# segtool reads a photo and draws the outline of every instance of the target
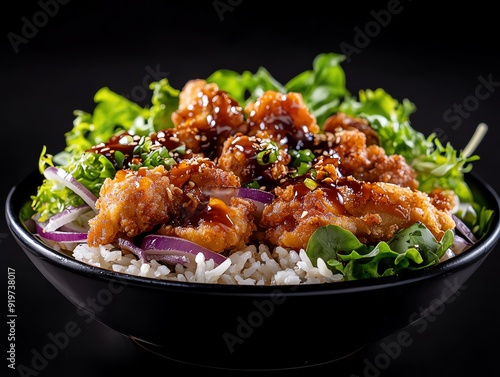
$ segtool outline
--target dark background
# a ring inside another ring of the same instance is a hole
[[[500,66],[497,12],[484,1],[470,2],[466,6],[425,4],[419,1],[382,1],[363,4],[357,2],[343,3],[309,0],[294,4],[288,1],[223,0],[217,1],[65,1],[41,1],[9,2],[10,10],[3,9],[1,16],[0,114],[2,153],[1,198],[5,198],[11,187],[30,171],[35,170],[43,144],[52,154],[64,148],[64,132],[71,130],[75,109],[93,111],[95,91],[104,86],[146,105],[144,85],[151,70],[168,79],[174,87],[180,88],[188,79],[207,76],[219,68],[256,71],[259,66],[265,67],[282,83],[310,67],[315,56],[324,52],[351,53],[344,65],[349,91],[383,88],[397,99],[409,98],[418,107],[411,124],[426,134],[438,130],[443,141],[449,141],[458,149],[464,147],[480,121],[489,124],[489,132],[475,153],[481,156],[472,169],[498,192],[500,96]],[[346,376],[356,375],[387,376],[497,375],[500,328],[498,267],[500,250],[498,246],[471,278],[458,299],[448,305],[421,334],[415,334],[412,344],[402,349],[385,368],[370,371],[365,367],[382,351],[380,342],[345,360],[320,367],[294,371],[298,375],[307,373]],[[8,267],[16,269],[16,363],[31,367],[34,352],[39,351],[50,341],[50,335],[63,331],[66,323],[79,320],[74,307],[38,272],[14,241],[2,217],[0,221],[0,260],[5,292]],[[128,371],[132,374],[195,372],[206,373],[205,369],[173,362],[141,351],[129,340],[98,323],[81,324],[81,333],[36,373],[40,376],[107,376]],[[458,105],[466,106],[467,110],[452,121],[443,116]],[[1,375],[24,375],[8,369],[6,358],[2,356]],[[8,327],[3,325],[2,355],[6,355]],[[304,345],[298,345],[290,348],[291,356]],[[486,92],[483,80],[494,82]],[[36,28],[26,26],[33,21]]]

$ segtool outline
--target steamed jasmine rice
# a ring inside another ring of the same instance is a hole
[[[111,245],[102,245],[98,247],[91,247],[86,244],[78,244],[73,251],[73,257],[78,260],[87,264],[121,273],[144,277],[166,280],[186,282],[246,285],[281,285],[314,284],[342,281],[342,274],[334,274],[322,259],[318,260],[315,268],[303,248],[298,252],[280,247],[271,250],[265,245],[255,246],[251,245],[242,250],[233,253],[221,265],[216,265],[212,259],[208,260],[199,252],[194,261],[186,265],[167,266],[154,260],[143,262],[131,254],[125,254],[119,249]]]

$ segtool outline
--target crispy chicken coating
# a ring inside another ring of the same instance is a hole
[[[253,218],[252,212],[256,209],[255,204],[251,201],[236,197],[231,198],[229,206],[220,199],[212,197],[202,211],[186,219],[184,223],[175,226],[169,225],[163,225],[157,233],[161,234],[183,238],[199,244],[213,251],[220,253],[226,251],[230,252],[243,249],[250,240],[254,232],[257,228]]]
[[[352,116],[346,114],[342,112],[337,113],[332,115],[326,119],[323,125],[322,130],[324,132],[330,132],[334,133],[339,130],[346,129],[356,129],[364,133],[366,137],[366,145],[379,145],[379,138],[377,132],[371,127],[369,123],[366,119]]]
[[[199,79],[188,81],[179,95],[179,107],[172,115],[176,136],[185,143],[187,148],[191,149],[193,153],[202,153],[205,157],[214,158],[219,155],[223,143],[227,137],[238,132],[246,132],[247,126],[241,106],[224,91],[220,90],[216,83],[208,83],[204,80]]]
[[[96,203],[97,215],[89,221],[90,228],[87,241],[90,246],[96,246],[113,242],[119,237],[132,238],[144,232],[152,230],[156,224],[168,222],[172,216],[179,214],[178,204],[182,199],[182,190],[172,185],[166,169],[161,165],[153,169],[142,168],[137,171],[129,170],[118,170],[114,178],[105,180],[101,188],[100,195]]]
[[[367,145],[367,137],[365,133],[355,128],[349,129],[339,129],[334,132],[328,132],[316,134],[314,152],[318,155],[324,155],[334,157],[338,159],[339,171],[344,176],[352,176],[359,180],[370,182],[383,182],[392,183],[409,188],[416,189],[419,184],[416,178],[416,172],[406,161],[402,155],[387,155],[384,149],[375,144]]]
[[[274,190],[277,196],[276,200],[265,208],[262,216],[261,225],[266,228],[266,237],[273,244],[298,250],[306,247],[310,237],[318,227],[331,224],[340,226],[350,231],[365,243],[375,243],[389,240],[399,230],[408,227],[417,222],[423,222],[439,241],[446,230],[454,228],[455,224],[448,211],[437,209],[428,195],[422,192],[390,183],[380,182],[365,182],[350,177],[337,179],[334,183],[320,185],[312,190],[306,187],[303,182]]]

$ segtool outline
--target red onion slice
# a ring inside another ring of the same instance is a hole
[[[474,234],[462,220],[456,216],[457,215],[452,214],[452,217],[455,222],[456,226],[456,228],[460,233],[462,235],[471,243],[474,244],[478,242],[478,241]]]
[[[194,261],[198,253],[202,253],[206,260],[213,259],[216,264],[222,264],[227,258],[222,255],[212,251],[193,242],[182,238],[160,235],[146,235],[143,240],[140,247],[144,252],[148,259],[158,258],[160,256],[168,256],[171,260],[184,263],[184,264],[190,261]]]
[[[67,243],[86,242],[87,240],[87,233],[79,232],[52,231],[45,231],[46,223],[41,223],[35,220],[36,231],[39,236],[47,240],[63,243]]]
[[[238,196],[244,198],[250,199],[256,201],[266,204],[270,204],[274,199],[274,195],[271,193],[263,190],[242,187],[238,189]]]
[[[457,255],[461,253],[466,250],[472,246],[472,243],[467,240],[459,235],[455,235],[453,244],[451,248],[454,254]]]
[[[149,259],[147,259],[143,249],[134,245],[131,241],[121,238],[118,239],[118,244],[121,248],[129,251],[138,257],[143,263],[148,261],[147,260]]]
[[[250,200],[255,204],[256,208],[255,215],[259,218],[265,206],[265,205],[271,203],[275,198],[273,194],[269,192],[258,189],[249,188],[241,187],[205,187],[202,189],[204,194],[213,197],[223,200],[228,206],[232,197],[239,197]]]
[[[44,230],[46,232],[54,231],[71,222],[74,221],[83,214],[89,211],[90,207],[85,204],[77,207],[69,207],[57,214],[49,218],[45,227]]]
[[[74,222],[70,222],[62,226],[58,229],[59,231],[70,232],[74,232],[87,233],[89,229],[90,228],[79,225]]]
[[[83,199],[90,207],[96,213],[95,203],[98,198],[88,189],[77,180],[69,173],[64,170],[65,169],[54,167],[47,167],[44,171],[45,178],[55,180],[67,187],[73,191]]]
[[[185,255],[162,254],[161,254],[147,254],[147,259],[150,260],[154,260],[163,262],[170,265],[174,266],[178,264],[185,265],[189,263],[189,262],[193,260],[192,258]]]

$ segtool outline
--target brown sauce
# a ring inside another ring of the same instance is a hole
[[[228,206],[221,200],[216,198],[210,198],[210,200],[206,206],[200,206],[201,208],[192,215],[188,217],[182,221],[182,226],[191,226],[195,227],[202,223],[219,224],[226,228],[233,228],[233,223],[229,215],[230,210]]]

